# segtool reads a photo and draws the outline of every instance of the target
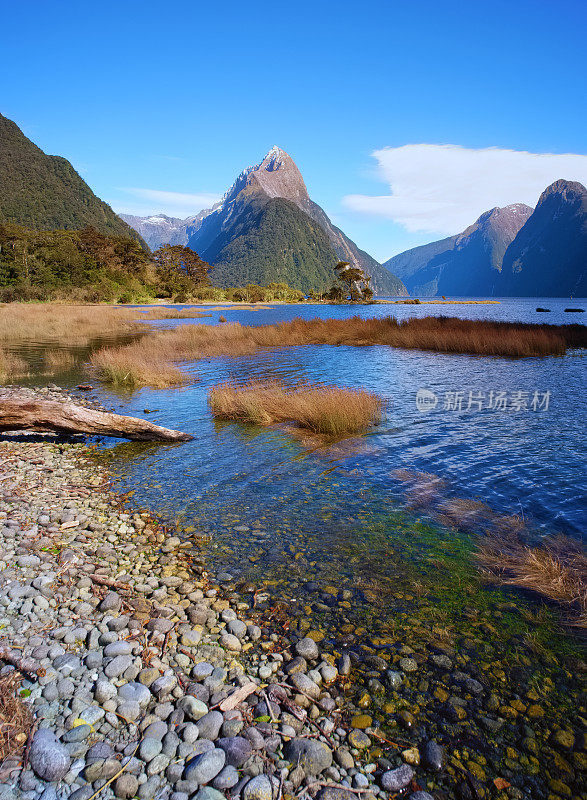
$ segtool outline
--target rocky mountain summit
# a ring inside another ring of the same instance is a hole
[[[587,189],[580,183],[561,179],[548,186],[542,194],[536,207],[505,252],[499,289],[505,296],[585,297],[587,293]]]
[[[476,222],[460,234],[408,251],[389,260],[385,265],[391,270],[396,270],[402,277],[410,293],[422,295],[493,296],[504,254],[520,229],[532,213],[532,208],[523,204],[514,204],[501,208],[497,207],[483,213]]]
[[[377,294],[403,295],[407,293],[402,283],[353,242],[333,224],[322,208],[311,199],[301,173],[291,156],[275,145],[260,162],[243,170],[217,205],[185,220],[179,220],[160,214],[148,218],[124,217],[155,248],[165,243],[187,244],[213,266],[212,280],[220,285],[238,285],[250,282],[259,283],[283,281],[306,292],[327,289],[333,283],[333,266],[339,260],[347,261],[371,275],[371,285]]]

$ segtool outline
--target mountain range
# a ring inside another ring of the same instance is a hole
[[[582,184],[560,179],[546,188],[534,210],[523,204],[491,209],[480,216],[476,222],[460,234],[411,249],[390,259],[383,265],[403,280],[410,294],[424,296],[447,295],[464,297],[533,296],[587,296],[587,191]]]
[[[170,218],[162,214],[144,218],[123,216],[145,239],[152,248],[168,242],[185,244],[199,253],[202,258],[212,265],[212,279],[215,284],[225,286],[282,281],[305,292],[328,289],[333,284],[333,265],[341,259],[361,268],[371,277],[371,284],[376,294],[404,296],[407,292],[402,282],[361,249],[334,225],[321,207],[311,200],[302,176],[294,161],[285,151],[275,145],[259,163],[242,171],[219,203],[195,216],[182,220]]]
[[[0,114],[0,221],[10,222],[35,230],[78,230],[90,225],[105,235],[140,238],[136,231],[115,214],[111,207],[97,197],[65,158],[46,154],[25,136],[15,123]]]
[[[461,233],[401,253],[381,265],[349,239],[310,197],[302,176],[290,155],[274,146],[260,163],[244,169],[217,205],[182,220],[160,214],[147,217],[117,216],[108,204],[99,199],[65,158],[45,154],[10,120],[0,114],[0,223],[13,223],[34,231],[72,231],[90,227],[107,236],[134,238],[148,251],[166,243],[188,245],[212,266],[212,282],[222,286],[284,282],[307,293],[327,289],[333,284],[333,268],[338,260],[345,260],[369,273],[375,294],[385,295],[462,296],[587,296],[587,189],[579,183],[560,179],[544,190],[535,209],[520,203],[487,211]]]
[[[559,180],[549,186],[542,194],[534,211],[505,252],[502,263],[501,276],[498,291],[504,296],[562,296],[587,297],[587,189],[581,183]]]

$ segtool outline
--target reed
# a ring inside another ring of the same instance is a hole
[[[105,306],[11,303],[0,306],[0,341],[10,342],[29,341],[55,341],[61,344],[84,345],[98,338],[121,336],[132,334],[145,335],[151,331],[142,323],[159,319],[193,319],[212,316],[193,308],[185,309],[152,308],[145,311],[119,306]]]
[[[220,326],[187,325],[149,335],[147,344],[142,340],[95,354],[91,360],[107,380],[107,372],[101,369],[106,360],[110,367],[118,360],[124,363],[125,375],[134,358],[143,364],[147,353],[149,362],[163,370],[171,363],[211,357],[250,355],[264,348],[318,344],[357,346],[385,345],[394,347],[491,356],[532,357],[564,354],[568,347],[587,347],[587,328],[579,325],[551,326],[465,320],[441,317],[429,317],[399,321],[392,317],[369,319],[355,317],[346,320],[322,319],[306,320],[298,319],[273,325],[243,326],[238,323],[225,323]],[[172,371],[169,385],[182,382],[179,372]],[[152,385],[162,385],[161,380]]]
[[[567,537],[558,536],[537,547],[530,547],[514,534],[498,535],[492,534],[482,541],[477,554],[478,564],[487,577],[497,584],[527,589],[563,607],[571,624],[582,629],[587,629],[587,559],[579,543]]]
[[[138,317],[139,321],[143,317],[148,320],[165,319],[197,319],[207,317],[212,317],[212,314],[207,314],[196,308],[183,308],[179,309],[171,308],[156,308],[143,312],[141,310],[141,316]]]
[[[292,422],[315,433],[332,437],[338,437],[362,432],[380,421],[384,402],[376,395],[366,391],[314,384],[301,384],[291,387],[277,381],[237,385],[228,383],[212,388],[209,393],[209,406],[217,418],[243,421],[263,425]]]
[[[82,345],[102,336],[114,335],[145,331],[145,326],[139,324],[136,320],[139,315],[136,310],[104,306],[72,306],[53,304],[27,304],[11,303],[0,308],[0,341],[13,342],[36,340],[41,341],[51,340],[64,344]]]
[[[55,372],[60,372],[72,369],[77,363],[77,359],[74,354],[65,350],[51,350],[46,353],[44,357],[45,365],[47,369],[50,373]]]
[[[28,368],[25,361],[0,347],[0,383],[6,383],[18,378],[25,377],[28,373]]]

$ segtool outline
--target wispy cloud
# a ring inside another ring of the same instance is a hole
[[[170,216],[187,217],[213,205],[220,199],[220,195],[205,192],[192,194],[135,187],[125,187],[117,190],[136,199],[135,201],[114,203],[119,212],[141,215],[145,215],[157,212],[162,212]],[[143,201],[138,204],[136,200]]]
[[[399,147],[388,147],[375,151],[372,155],[378,161],[377,176],[389,185],[390,193],[380,196],[348,195],[342,201],[349,209],[369,215],[387,218],[403,226],[410,232],[424,232],[449,235],[459,232],[472,223],[482,213],[490,208],[520,202],[535,206],[541,192],[551,183],[560,178],[587,183],[587,155],[536,153],[497,148],[469,149],[456,145],[411,144]]]

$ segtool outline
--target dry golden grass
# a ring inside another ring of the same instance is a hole
[[[486,575],[499,584],[530,590],[562,606],[567,613],[571,624],[587,630],[587,559],[579,543],[567,537],[559,536],[538,547],[527,546],[514,534],[502,535],[491,535],[481,543],[477,556],[479,565]]]
[[[47,304],[27,304],[11,303],[0,308],[0,341],[14,342],[32,340],[40,341],[53,340],[63,344],[83,344],[101,336],[139,332],[144,332],[145,328],[137,322],[138,312],[130,309],[104,306],[74,306]]]
[[[204,313],[201,310],[193,308],[172,309],[164,308],[156,308],[154,309],[150,309],[146,312],[140,311],[140,316],[136,316],[139,320],[143,318],[148,320],[165,319],[195,319],[207,317],[211,317],[213,315]]]
[[[143,323],[159,319],[188,319],[212,316],[197,309],[182,309],[152,308],[147,311],[119,306],[99,306],[81,305],[12,303],[0,306],[0,342],[39,341],[55,341],[61,344],[84,345],[98,338],[130,334],[139,334],[144,335],[150,331]]]
[[[53,350],[46,353],[44,359],[46,368],[50,372],[62,372],[73,368],[78,363],[75,355],[65,350]]]
[[[17,695],[21,677],[20,673],[14,672],[0,679],[0,765],[8,756],[18,753],[25,745],[33,721],[30,709]]]
[[[132,389],[142,386],[150,386],[154,388],[163,388],[183,383],[187,376],[180,369],[151,351],[149,343],[153,341],[150,337],[147,341],[134,342],[132,347],[103,348],[92,354],[90,361],[95,368],[99,378],[105,382],[117,387],[126,387]]]
[[[361,432],[380,421],[384,402],[375,395],[365,391],[310,384],[299,384],[291,388],[275,380],[264,383],[250,383],[245,385],[225,384],[212,388],[209,393],[209,405],[214,415],[220,418],[244,421],[264,425],[287,422],[293,422],[318,434],[336,437]]]
[[[385,345],[403,348],[429,350],[442,352],[519,357],[565,354],[567,347],[587,346],[587,327],[579,325],[553,326],[495,322],[444,317],[411,318],[399,321],[392,317],[373,319],[354,317],[350,319],[305,320],[297,319],[290,322],[250,329],[253,341],[260,347],[283,345],[323,344],[360,346],[371,345]]]
[[[4,348],[0,347],[0,383],[6,383],[17,378],[23,377],[28,374],[28,368],[26,363],[20,358],[6,351]]]
[[[317,344],[360,346],[379,345],[446,352],[509,356],[563,355],[568,347],[587,346],[587,328],[579,325],[557,326],[516,324],[429,317],[399,321],[391,317],[380,319],[365,319],[354,317],[346,320],[322,319],[307,320],[297,319],[290,322],[254,327],[233,323],[216,326],[187,325],[151,334],[147,342],[140,340],[121,347],[101,351],[92,356],[92,362],[106,381],[117,361],[122,362],[125,375],[132,371],[133,361],[142,366],[147,361],[157,370],[166,371],[170,363],[210,357],[250,355],[263,348]],[[182,382],[180,371],[171,370],[167,384],[162,379],[149,385],[171,385]],[[136,371],[147,374],[142,367]]]

